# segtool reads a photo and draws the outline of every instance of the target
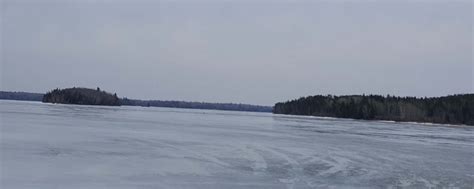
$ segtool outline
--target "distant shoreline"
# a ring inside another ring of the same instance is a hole
[[[195,110],[216,111],[235,112],[248,113],[259,113],[271,115],[277,115],[270,112],[262,112],[242,111],[225,110],[209,109],[204,109],[188,108],[184,108],[164,107],[160,107],[152,106],[148,107],[144,106],[137,106],[125,105],[117,106],[97,105],[91,105],[75,104],[71,104],[51,103],[44,103],[40,101],[24,100],[3,99],[0,99],[0,102],[4,101],[5,102],[10,102],[8,101],[15,102],[27,103],[36,104],[42,104],[54,106],[58,105],[61,106],[73,106],[84,107],[88,107],[95,108],[93,107],[102,108],[110,108],[131,107],[142,108],[146,109],[151,108],[165,109],[180,110]]]
[[[432,97],[428,98],[385,96],[375,95],[325,96],[321,95],[304,97],[289,101],[277,103],[273,107],[247,104],[195,102],[179,101],[142,100],[123,98],[119,98],[119,105],[129,106],[152,107],[216,110],[254,112],[270,112],[274,114],[335,118],[376,121],[424,124],[459,125],[474,126],[474,94],[464,94],[441,97]],[[0,99],[9,100],[32,101],[44,101],[45,95],[40,93],[16,92],[0,91]],[[112,97],[117,96],[110,93],[102,92]],[[82,104],[78,103],[65,102],[67,104]],[[102,105],[99,103],[93,103],[89,105]],[[64,103],[64,102],[53,102],[54,103]]]
[[[376,122],[390,124],[399,124],[401,123],[418,125],[427,126],[453,127],[472,127],[471,125],[461,124],[444,124],[440,123],[420,122],[407,122],[403,121],[381,120],[367,120],[359,119],[345,118],[329,117],[301,115],[281,114],[275,114],[271,112],[252,112],[255,113],[263,113],[281,117],[296,118],[315,119],[333,121],[345,121],[368,122]],[[205,109],[182,108],[164,107],[153,107],[155,108],[176,109],[199,110],[227,111],[232,112],[251,112],[249,111],[237,111],[227,110]],[[47,103],[53,105],[80,106],[101,107],[114,108],[113,106],[91,105],[69,104],[59,104]],[[0,101],[16,101],[29,103],[44,104],[40,101],[26,100],[4,99],[0,99]],[[137,106],[121,105],[124,107],[134,107],[149,108],[142,106]]]
[[[147,100],[129,99],[125,97],[120,99],[121,101],[121,105],[126,106],[156,107],[178,108],[191,109],[221,110],[230,111],[256,112],[264,112],[271,113],[273,108],[274,107],[268,106],[257,105],[234,103],[221,103],[199,102],[180,101],[160,100]],[[43,99],[44,93],[17,92],[5,91],[0,91],[0,99],[7,100],[30,101],[37,101],[41,102]]]

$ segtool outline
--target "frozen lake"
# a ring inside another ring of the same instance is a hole
[[[256,113],[204,110],[133,107],[109,107],[43,104],[38,102],[0,101],[1,151],[1,188],[88,188],[273,188],[426,188],[435,187],[474,188],[474,127],[427,125],[411,123],[398,123],[274,115],[267,113]]]

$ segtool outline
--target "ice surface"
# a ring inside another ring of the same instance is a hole
[[[44,104],[35,102],[0,101],[1,151],[1,188],[149,188],[400,188],[440,188],[444,187],[474,188],[474,127],[456,126],[431,126],[412,123],[401,123],[274,115],[267,113],[261,113],[134,107],[106,107]]]

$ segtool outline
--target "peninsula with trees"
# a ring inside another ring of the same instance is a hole
[[[442,97],[419,98],[413,97],[403,97],[372,95],[335,96],[329,95],[325,96],[321,95],[304,97],[297,99],[285,102],[276,103],[272,113],[280,114],[318,116],[344,118],[371,120],[385,120],[409,122],[424,122],[446,124],[457,124],[474,125],[474,94],[461,94]]]

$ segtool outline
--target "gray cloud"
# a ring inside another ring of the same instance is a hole
[[[44,92],[52,88],[73,86],[100,87],[133,98],[256,103],[269,105],[275,102],[312,94],[356,94],[365,93],[428,96],[473,92],[472,3],[468,1],[402,2],[349,1],[334,3],[322,1],[318,2],[255,2],[177,1],[142,1],[138,3],[102,1],[72,1],[68,2],[46,1],[42,3],[25,1],[19,2],[6,1],[2,8],[2,41],[1,90],[10,90]]]

